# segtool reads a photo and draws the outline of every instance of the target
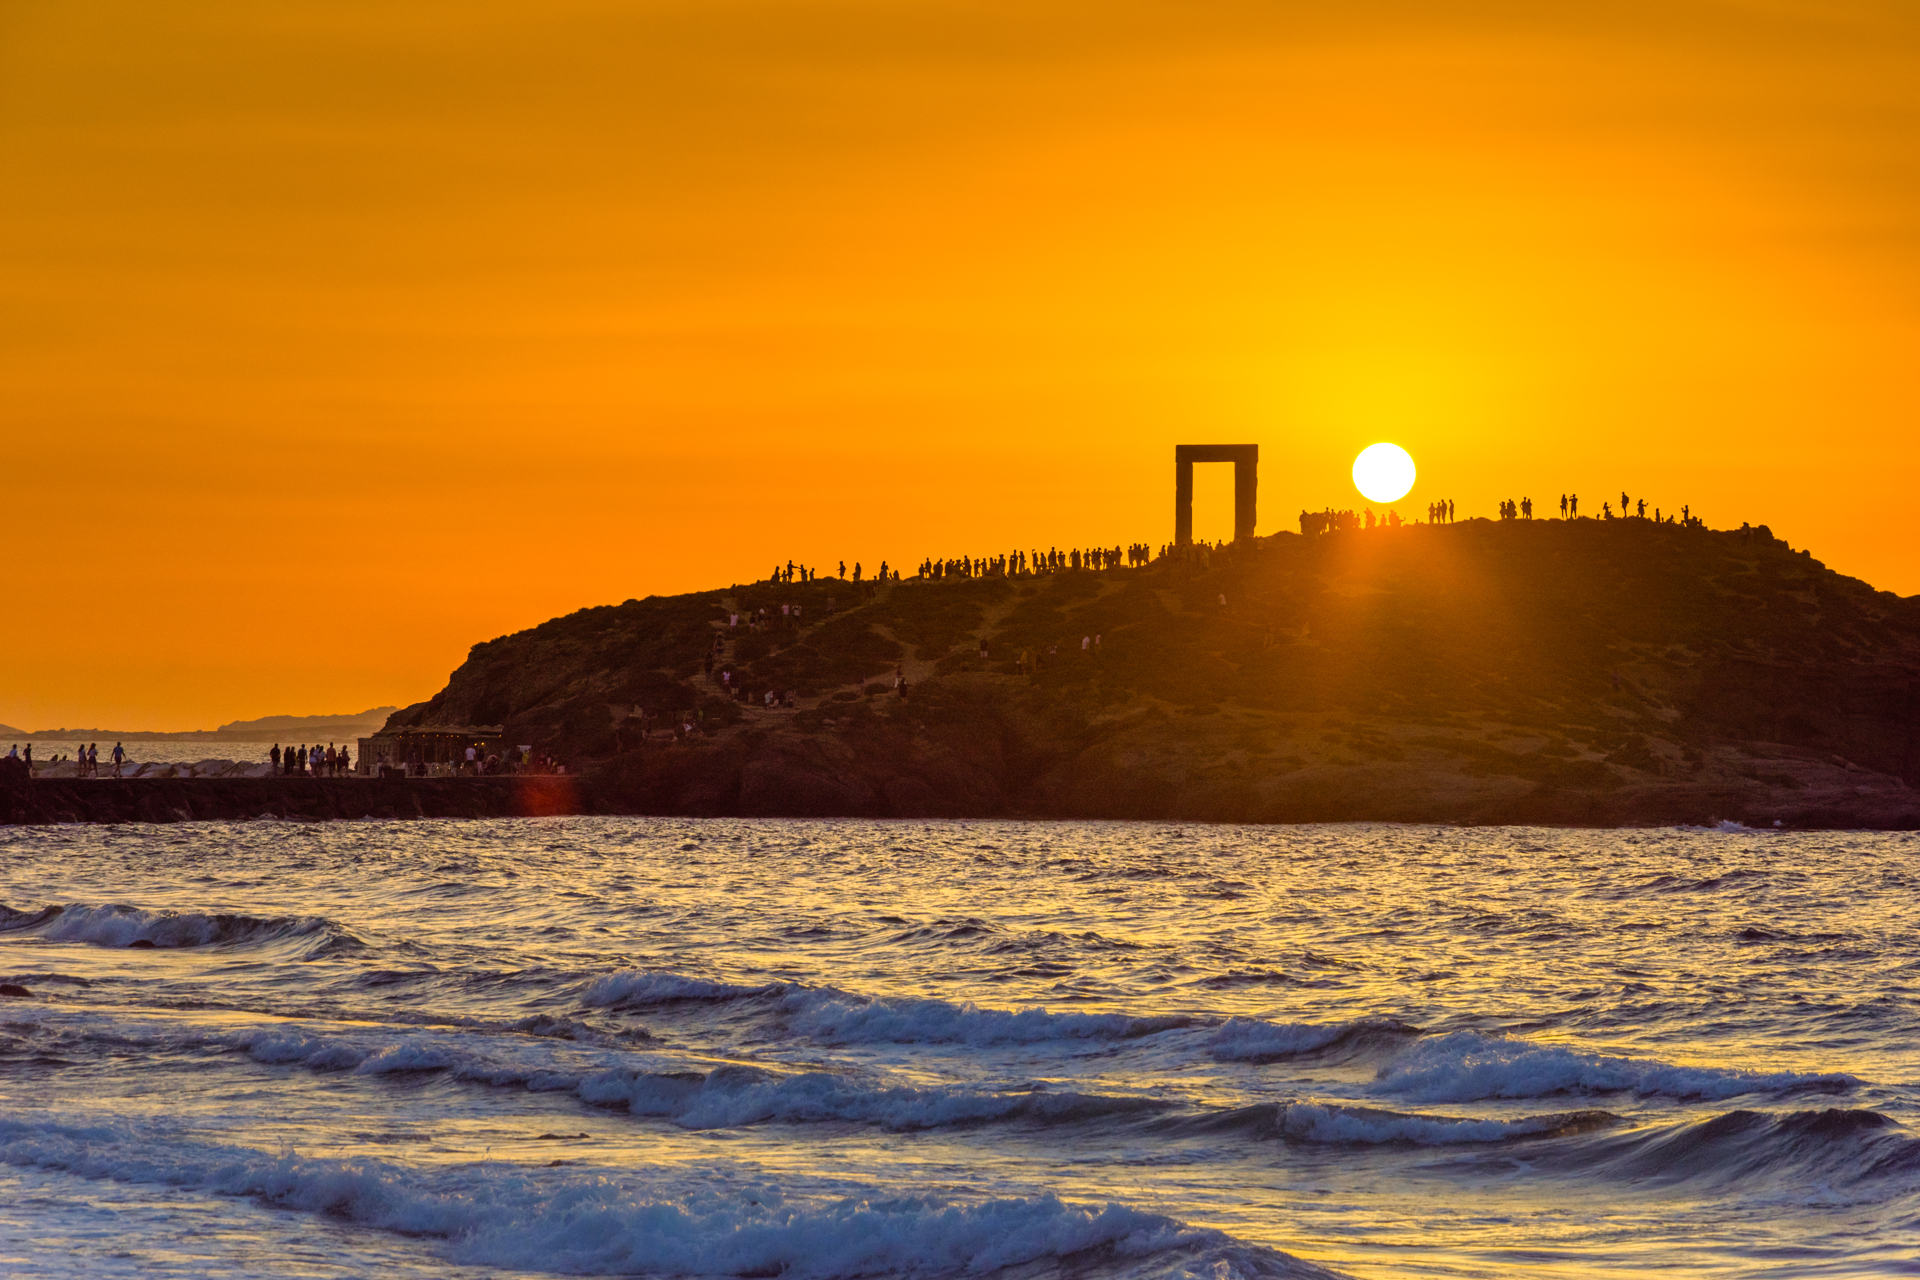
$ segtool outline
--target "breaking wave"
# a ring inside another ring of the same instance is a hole
[[[1355,1043],[1391,1042],[1420,1034],[1417,1028],[1388,1018],[1335,1023],[1276,1023],[1241,1017],[1226,1019],[1180,1014],[1161,1015],[1055,1010],[1042,1007],[1004,1009],[934,998],[871,996],[836,989],[783,982],[740,984],[659,970],[627,970],[593,979],[580,997],[588,1007],[640,1009],[684,1003],[764,1002],[786,1032],[829,1045],[882,1044],[1034,1045],[1078,1041],[1124,1042],[1185,1030],[1211,1031],[1204,1050],[1219,1060],[1259,1062]]]
[[[299,1030],[276,1029],[242,1034],[226,1042],[261,1063],[371,1076],[440,1071],[468,1083],[572,1095],[587,1105],[618,1110],[690,1129],[718,1129],[765,1123],[855,1123],[902,1131],[1013,1121],[1054,1124],[1159,1113],[1173,1105],[1149,1097],[1092,1094],[1040,1088],[995,1090],[955,1086],[911,1086],[874,1083],[842,1073],[819,1071],[780,1072],[747,1065],[727,1065],[707,1070],[613,1066],[582,1067],[503,1061],[457,1048],[435,1037],[409,1037],[387,1043],[369,1043]]]
[[[1722,1100],[1748,1094],[1802,1091],[1844,1092],[1861,1083],[1854,1077],[1838,1073],[1758,1072],[1724,1068],[1673,1065],[1655,1060],[1609,1056],[1474,1032],[1461,1032],[1418,1040],[1380,1069],[1375,1084],[1382,1091],[1422,1101],[1452,1102],[1543,1097],[1558,1094],[1628,1093],[1688,1100]]]
[[[1420,1029],[1394,1018],[1371,1018],[1335,1023],[1276,1023],[1236,1016],[1221,1024],[1209,1041],[1209,1053],[1220,1061],[1266,1062],[1341,1048],[1360,1049],[1397,1044],[1421,1035]]]
[[[699,1185],[679,1175],[659,1186],[500,1164],[464,1165],[434,1172],[371,1160],[316,1159],[219,1144],[168,1142],[123,1126],[78,1126],[0,1118],[0,1162],[97,1178],[189,1188],[442,1242],[451,1260],[462,1265],[590,1275],[645,1273],[789,1277],[819,1280],[901,1274],[928,1277],[993,1274],[1015,1268],[1071,1267],[1076,1273],[1143,1278],[1202,1274],[1220,1280],[1332,1276],[1291,1256],[1116,1203],[1081,1205],[1042,1195],[964,1201],[890,1194],[878,1188],[800,1202],[770,1189]]]
[[[1770,1181],[1802,1194],[1896,1178],[1920,1184],[1920,1140],[1891,1117],[1870,1109],[1825,1108],[1772,1112],[1740,1109],[1699,1120],[1609,1136],[1580,1154],[1578,1172],[1584,1176],[1598,1170],[1619,1178],[1663,1184],[1689,1183],[1733,1186],[1749,1191]]]
[[[255,916],[237,913],[153,911],[121,904],[52,906],[29,912],[0,905],[0,933],[30,933],[49,941],[75,942],[104,947],[186,948],[256,944],[312,938],[326,951],[360,947],[365,944],[342,925],[319,916]]]

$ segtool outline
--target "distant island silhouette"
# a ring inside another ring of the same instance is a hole
[[[266,741],[291,734],[302,734],[312,737],[348,738],[384,722],[397,708],[390,706],[378,706],[356,713],[300,715],[275,715],[231,721],[212,729],[171,731],[159,730],[86,728],[63,727],[30,731],[0,724],[0,739],[62,739],[66,738],[160,740],[172,741],[216,737]]]
[[[1920,598],[1902,598],[1838,574],[1759,527],[1728,531],[1641,519],[1464,521],[1280,534],[1228,544],[1072,557],[1066,568],[1036,572],[1029,554],[924,563],[941,574],[877,582],[781,571],[777,580],[583,610],[477,646],[435,697],[393,714],[387,729],[485,725],[569,764],[563,806],[586,812],[782,816],[951,817],[1640,825],[1734,821],[1756,826],[1919,827]],[[383,811],[364,792],[337,804],[345,817]],[[513,812],[509,792],[492,789],[473,812]],[[404,788],[461,779],[339,783]],[[461,811],[435,786],[432,811]]]

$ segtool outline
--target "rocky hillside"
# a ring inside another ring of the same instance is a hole
[[[1763,530],[1719,532],[1633,520],[1476,522],[1274,537],[1188,560],[1032,577],[754,585],[589,609],[478,646],[435,698],[395,714],[391,724],[497,724],[583,768],[592,805],[615,811],[770,814],[1075,816],[1277,821],[1349,819],[1589,823],[1743,820],[1751,824],[1919,826],[1920,598],[1899,598],[1837,574]],[[765,690],[792,691],[794,707],[764,707]],[[725,696],[720,672],[731,671],[747,702]]]

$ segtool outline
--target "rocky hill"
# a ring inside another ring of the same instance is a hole
[[[1597,823],[1742,822],[1838,826],[1919,826],[1920,598],[1900,598],[1837,574],[1761,529],[1722,532],[1632,520],[1484,522],[1269,537],[1138,568],[861,584],[759,584],[589,609],[475,647],[438,696],[395,714],[389,724],[495,724],[575,765],[591,807],[612,811],[736,814]],[[793,708],[764,706],[768,689],[794,694]],[[748,697],[727,697],[721,671]]]

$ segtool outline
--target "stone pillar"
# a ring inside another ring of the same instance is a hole
[[[1181,449],[1176,447],[1175,508],[1175,527],[1174,540],[1176,545],[1189,545],[1192,538],[1193,461],[1182,455]]]
[[[1257,446],[1249,446],[1252,456],[1235,459],[1235,541],[1249,540],[1255,537],[1257,497]]]

